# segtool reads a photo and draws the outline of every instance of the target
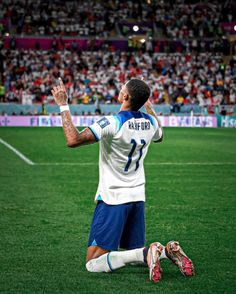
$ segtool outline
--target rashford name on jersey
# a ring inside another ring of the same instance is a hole
[[[150,122],[135,122],[129,121],[128,123],[128,127],[129,129],[138,130],[150,130]]]

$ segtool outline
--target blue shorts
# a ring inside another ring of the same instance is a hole
[[[118,250],[118,248],[122,248],[127,250],[144,247],[145,242],[145,230],[144,207],[144,202],[142,201],[123,204],[117,205],[109,205],[99,200],[95,209],[91,227],[89,239],[88,246],[98,246],[104,249],[111,251]]]

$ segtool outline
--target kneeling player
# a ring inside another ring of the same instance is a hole
[[[131,79],[121,89],[118,99],[121,104],[120,112],[116,115],[104,117],[80,133],[72,123],[65,88],[60,79],[60,85],[53,88],[52,93],[56,102],[60,107],[64,132],[69,147],[75,147],[100,141],[99,176],[99,183],[95,199],[97,203],[92,223],[88,246],[86,267],[89,272],[108,272],[122,267],[129,263],[140,262],[148,264],[150,274],[150,280],[157,282],[161,277],[160,259],[168,258],[174,262],[185,276],[191,276],[195,273],[192,261],[188,258],[181,248],[178,242],[170,241],[165,247],[158,242],[153,243],[145,248],[145,223],[144,219],[145,187],[145,178],[143,162],[151,142],[161,142],[163,138],[163,131],[159,120],[149,101],[150,89],[144,81],[137,79]],[[144,104],[148,114],[139,111]],[[120,248],[126,249],[126,251],[116,251]]]

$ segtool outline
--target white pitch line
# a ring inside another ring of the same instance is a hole
[[[147,163],[146,165],[236,165],[236,162],[155,162],[157,163],[153,162],[149,162],[151,163]]]
[[[95,163],[91,162],[83,163],[73,162],[75,163],[71,162],[49,162],[47,163],[34,163],[34,165],[49,166],[56,166],[63,165],[74,166],[72,165],[81,166],[91,166],[98,165],[98,163],[94,162]]]
[[[5,146],[12,151],[25,162],[30,165],[34,165],[34,162],[33,162],[24,155],[18,150],[8,143],[2,139],[0,137],[0,143],[1,143]]]
[[[215,165],[236,165],[236,162],[159,162],[153,163],[155,162],[152,162],[144,164],[148,166],[161,165],[202,165],[206,165],[204,166],[210,165],[208,166]],[[58,166],[62,165],[69,166],[98,166],[98,162],[88,162],[84,163],[72,162],[51,162],[46,163],[34,163],[34,165],[49,166]]]
[[[57,162],[35,163],[33,162],[18,150],[8,143],[2,139],[0,137],[0,143],[1,143],[12,151],[19,157],[28,164],[30,165],[51,166],[58,166],[62,165],[69,166],[98,166],[98,162],[86,162],[82,163],[74,162]],[[148,163],[144,164],[148,166],[171,165],[183,165],[181,166],[188,165],[196,165],[200,166],[202,165],[206,166],[217,165],[221,166],[222,165],[236,165],[236,162],[150,162]]]

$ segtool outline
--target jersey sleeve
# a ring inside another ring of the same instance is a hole
[[[115,135],[117,130],[117,122],[113,116],[104,116],[96,122],[92,124],[92,125],[88,127],[92,132],[97,142],[107,137],[111,137]]]
[[[162,128],[160,128],[155,117],[151,115],[149,115],[151,119],[152,124],[154,128],[154,134],[152,138],[152,140],[153,142],[157,142],[161,139],[163,135]]]

